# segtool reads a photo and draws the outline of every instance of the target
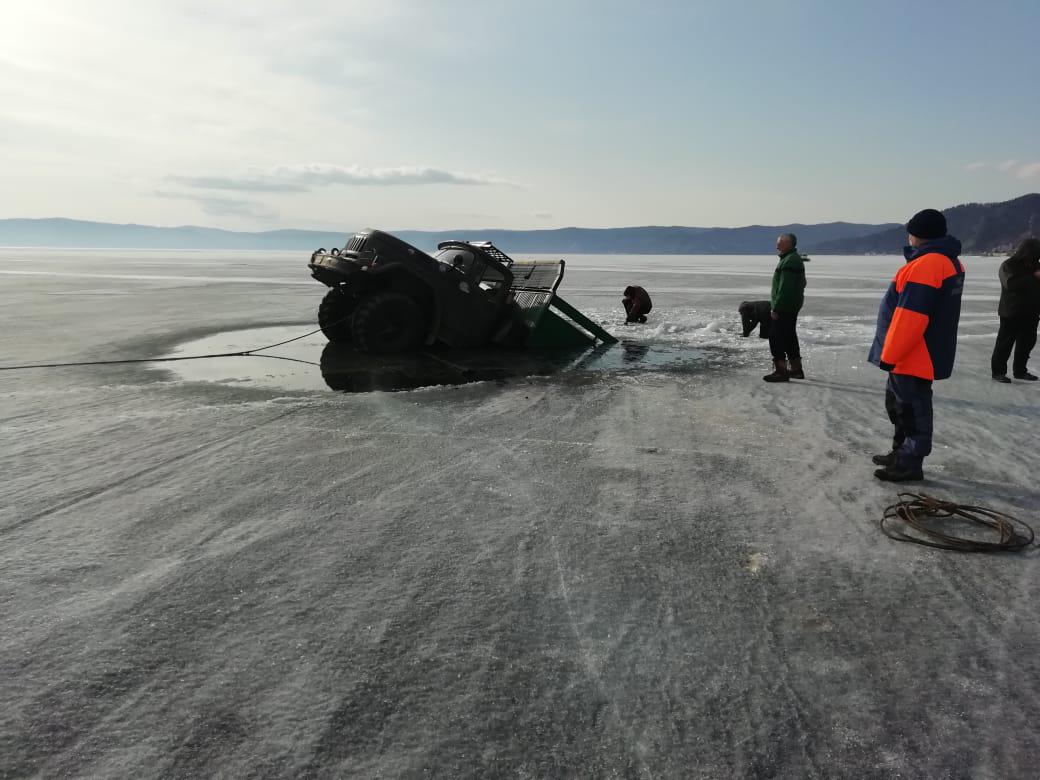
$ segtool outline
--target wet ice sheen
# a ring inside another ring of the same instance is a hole
[[[705,350],[681,343],[648,343],[627,339],[615,346],[541,353],[495,350],[450,351],[440,350],[404,355],[365,355],[348,346],[330,343],[319,333],[254,355],[155,363],[154,368],[169,371],[184,381],[206,382],[295,391],[331,390],[349,392],[394,391],[441,385],[457,385],[483,381],[503,381],[522,377],[562,375],[584,377],[638,370],[688,372],[704,365],[707,355]],[[291,339],[307,332],[304,327],[277,326],[222,332],[181,344],[168,356],[179,357],[246,351]]]

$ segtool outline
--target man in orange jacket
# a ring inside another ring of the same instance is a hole
[[[950,377],[953,368],[965,272],[959,258],[961,242],[947,234],[946,220],[942,212],[926,209],[914,215],[906,226],[909,244],[904,250],[907,263],[896,273],[880,306],[875,339],[868,360],[889,373],[885,403],[889,417],[895,428],[891,453],[873,456],[873,462],[883,467],[874,472],[878,479],[895,482],[923,480],[923,460],[932,450],[932,382]]]

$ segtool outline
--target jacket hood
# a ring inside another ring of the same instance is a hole
[[[904,258],[909,262],[929,253],[937,253],[942,254],[952,259],[958,258],[962,249],[962,243],[954,237],[948,235],[941,238],[930,240],[916,247],[910,246],[904,247]]]

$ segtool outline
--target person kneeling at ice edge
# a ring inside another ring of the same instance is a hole
[[[770,336],[772,322],[771,313],[771,303],[768,299],[760,301],[743,301],[738,308],[742,323],[742,337],[748,337],[755,327],[759,327],[759,337],[767,340]]]
[[[652,310],[652,301],[646,290],[640,286],[629,286],[624,289],[622,302],[626,312],[626,324],[633,323],[647,323],[646,314]]]
[[[873,462],[883,467],[873,472],[878,479],[895,482],[923,480],[923,459],[931,453],[933,425],[932,381],[948,378],[952,374],[965,272],[959,257],[961,242],[947,234],[946,218],[939,210],[927,209],[914,215],[906,226],[909,244],[904,250],[906,263],[895,275],[880,305],[875,338],[868,357],[869,361],[888,373],[885,402],[888,415],[895,428],[891,453],[873,456]]]

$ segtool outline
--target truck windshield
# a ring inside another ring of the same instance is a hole
[[[461,272],[468,275],[473,265],[475,258],[473,253],[467,250],[455,248],[450,248],[439,251],[435,256],[436,260],[449,266],[455,268]]]

